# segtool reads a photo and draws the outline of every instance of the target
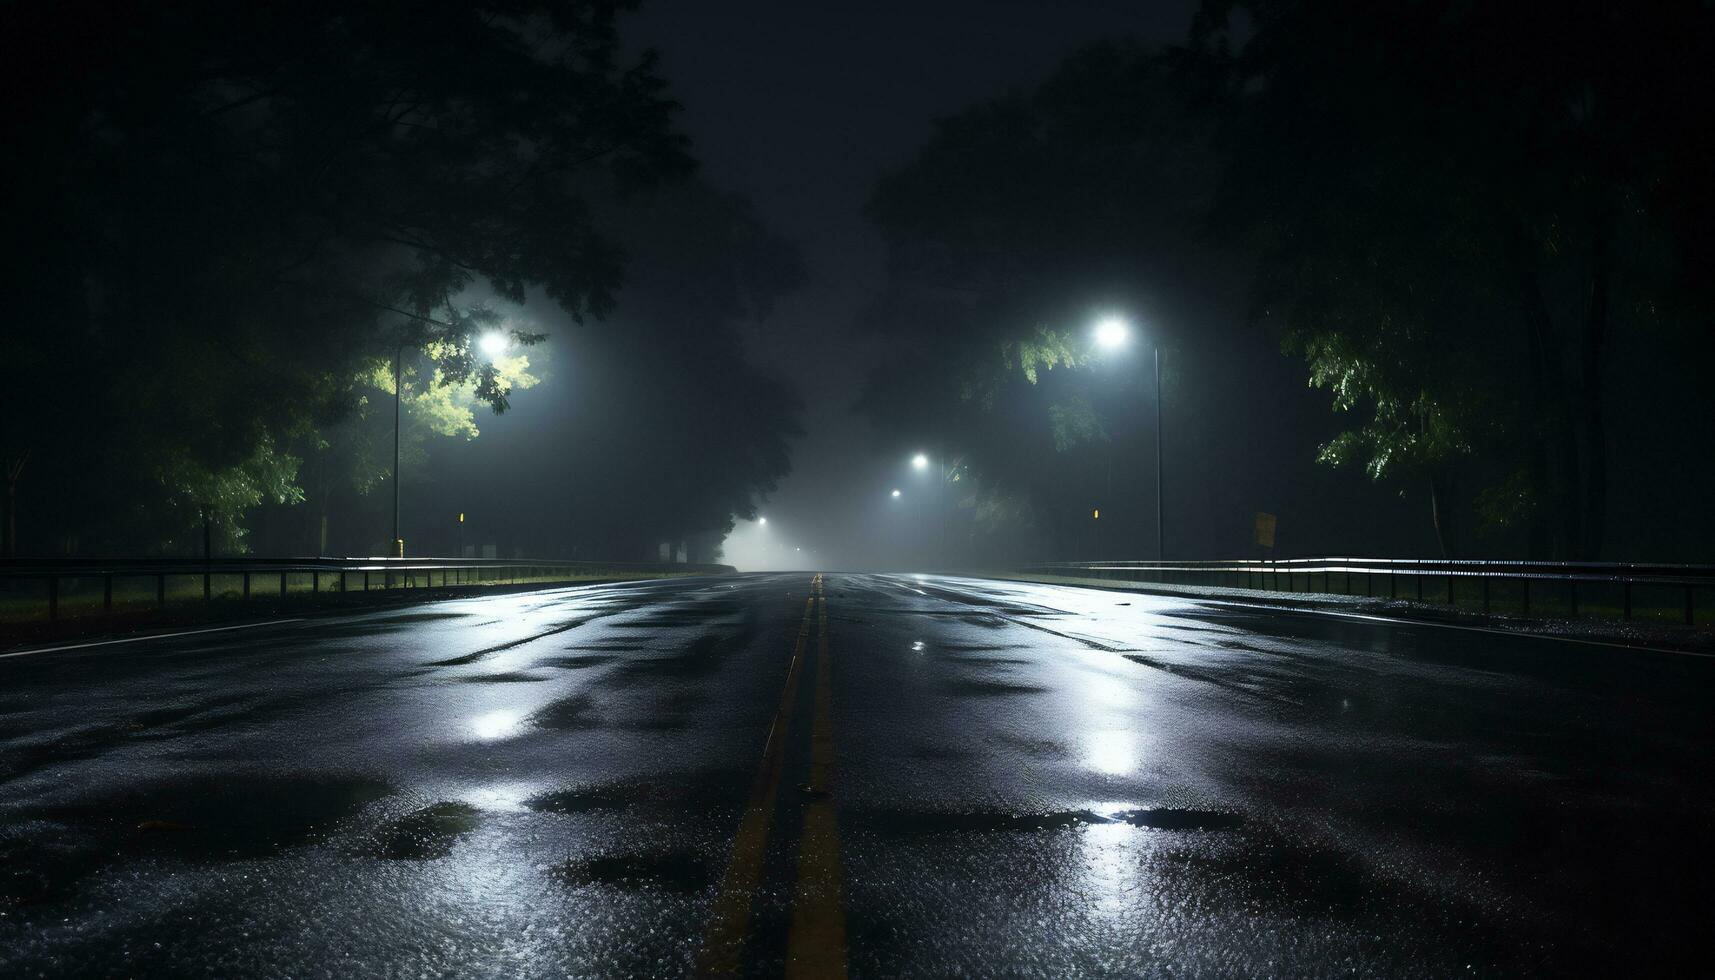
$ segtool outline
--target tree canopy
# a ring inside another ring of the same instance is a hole
[[[33,549],[182,549],[197,526],[214,520],[228,547],[237,547],[246,508],[302,499],[298,469],[332,429],[377,395],[376,366],[404,357],[421,412],[508,408],[512,380],[474,342],[483,331],[501,330],[522,347],[544,338],[501,315],[530,301],[562,309],[573,326],[613,316],[630,258],[621,240],[626,202],[689,177],[695,164],[653,54],[628,55],[618,23],[629,2],[526,0],[125,5],[78,1],[8,5],[0,20],[9,45],[5,191],[14,281],[0,450],[24,500]],[[458,408],[433,389],[458,391]]]
[[[1101,312],[1129,312],[1165,352],[1168,415],[1219,411],[1190,401],[1222,377],[1213,360],[1248,343],[1209,317],[1232,287],[1248,295],[1248,320],[1303,361],[1309,385],[1327,392],[1339,428],[1304,449],[1325,464],[1351,467],[1425,500],[1442,549],[1589,559],[1607,554],[1615,410],[1636,430],[1710,407],[1682,371],[1667,385],[1646,386],[1648,349],[1659,363],[1709,363],[1710,183],[1701,168],[1709,156],[1715,12],[1693,0],[1626,6],[1592,0],[1548,12],[1526,5],[1308,3],[1301,0],[1207,0],[1184,43],[1157,51],[1114,41],[1076,52],[1042,86],[982,103],[942,121],[916,158],[878,182],[869,212],[889,246],[889,277],[870,324],[897,344],[862,402],[885,441],[949,444],[965,465],[967,511],[1020,525],[1088,511],[1099,485],[1105,443],[1133,457],[1151,441],[1133,427],[1141,386],[1117,392],[1084,338]],[[1089,551],[1064,527],[1055,537]]]

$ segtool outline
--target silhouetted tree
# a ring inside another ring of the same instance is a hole
[[[298,460],[284,448],[351,409],[371,365],[403,347],[423,351],[446,382],[466,383],[498,412],[507,405],[501,377],[472,351],[471,331],[484,317],[460,299],[475,284],[517,303],[534,287],[577,319],[611,312],[625,257],[593,215],[592,198],[626,194],[688,173],[692,165],[651,57],[624,57],[614,21],[627,2],[361,2],[119,4],[72,2],[8,4],[0,19],[8,44],[4,207],[14,271],[0,447],[13,483],[36,472],[33,506],[52,513],[59,532],[114,546],[142,543],[165,513],[235,526],[237,512],[262,499],[289,500]]]
[[[870,378],[860,406],[894,447],[927,446],[949,461],[954,492],[975,531],[1031,524],[1049,532],[1066,513],[1089,520],[1091,487],[1066,475],[1109,466],[1112,419],[1139,415],[1141,391],[1067,369],[1092,365],[1089,325],[1105,309],[1140,315],[1172,312],[1219,265],[1198,247],[1193,227],[1213,169],[1199,123],[1187,116],[1160,60],[1149,50],[1131,43],[1103,43],[1076,53],[1037,89],[980,104],[936,123],[934,134],[912,161],[881,179],[866,209],[888,243],[888,284],[866,318],[870,327],[892,341],[890,358]],[[1171,345],[1182,342],[1191,317],[1150,317],[1151,341]]]
[[[1280,323],[1290,348],[1306,356],[1313,383],[1333,389],[1337,409],[1364,409],[1370,416],[1323,449],[1328,461],[1360,460],[1375,477],[1409,469],[1428,473],[1439,526],[1450,508],[1445,487],[1460,459],[1474,454],[1498,461],[1500,477],[1477,498],[1490,523],[1527,525],[1534,554],[1594,558],[1602,552],[1608,507],[1607,354],[1616,331],[1663,318],[1688,282],[1671,270],[1703,232],[1688,236],[1682,203],[1708,215],[1707,179],[1687,177],[1706,160],[1714,12],[1695,0],[1629,5],[1593,0],[1547,8],[1525,4],[1394,3],[1209,0],[1201,9],[1183,61],[1221,125],[1227,166],[1215,226],[1260,256],[1256,313]]]

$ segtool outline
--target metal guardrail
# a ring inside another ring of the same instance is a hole
[[[1516,611],[1523,615],[1608,616],[1630,621],[1646,610],[1653,619],[1675,619],[1686,625],[1715,620],[1715,596],[1715,565],[1359,558],[1332,557],[1273,560],[1051,562],[1022,566],[1023,572],[1173,585],[1232,587],[1267,591],[1356,595],[1478,608],[1483,612]],[[1671,593],[1672,604],[1661,601]]]
[[[73,594],[89,600],[81,605],[94,607],[93,597],[84,594],[86,586],[100,585],[100,613],[116,612],[115,586],[133,586],[130,598],[121,592],[118,608],[164,608],[172,600],[186,601],[181,593],[168,588],[170,582],[180,585],[200,580],[200,600],[206,602],[228,593],[224,587],[217,592],[215,582],[238,581],[234,596],[249,599],[257,582],[277,587],[281,599],[291,594],[290,585],[307,581],[309,594],[367,591],[372,589],[473,586],[563,581],[606,575],[673,574],[721,574],[733,572],[732,566],[705,564],[479,559],[308,558],[141,558],[135,559],[57,558],[49,559],[0,559],[0,621],[40,620],[43,610],[49,622],[61,618],[63,601]],[[139,583],[153,583],[153,597],[134,591]],[[31,595],[18,594],[29,587]]]

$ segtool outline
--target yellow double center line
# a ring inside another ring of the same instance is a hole
[[[788,976],[844,977],[846,973],[845,925],[841,889],[838,831],[831,794],[834,765],[831,698],[831,670],[823,576],[814,576],[782,695],[736,837],[733,854],[714,903],[697,968],[704,975],[736,974],[740,969],[754,896],[760,884],[768,840],[776,808],[798,686],[812,620],[817,624],[817,675],[811,739],[809,793],[805,808],[786,964]]]

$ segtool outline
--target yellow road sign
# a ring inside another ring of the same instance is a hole
[[[1277,520],[1276,515],[1258,511],[1255,515],[1255,539],[1258,546],[1272,549],[1275,545]]]

